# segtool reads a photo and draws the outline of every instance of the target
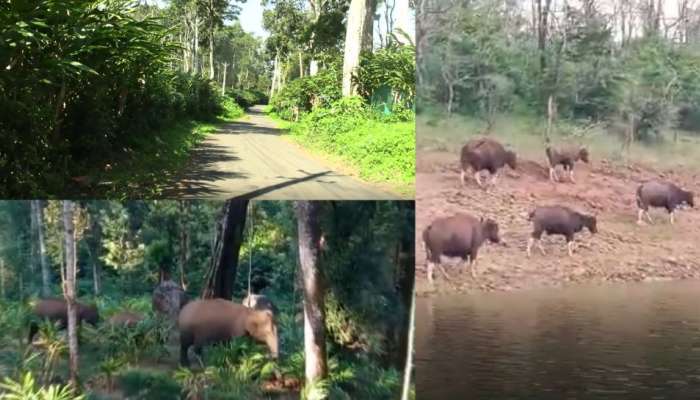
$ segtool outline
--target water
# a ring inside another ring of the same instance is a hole
[[[418,299],[416,306],[416,373],[418,399],[481,399],[700,399],[700,282],[686,281],[538,290],[504,293],[461,294]]]

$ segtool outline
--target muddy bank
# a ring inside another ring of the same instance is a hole
[[[458,155],[446,152],[422,152],[417,155],[416,274],[416,289],[419,296],[434,292],[511,290],[590,283],[700,279],[700,209],[679,211],[675,225],[670,224],[665,209],[652,209],[654,224],[636,225],[635,190],[640,183],[653,178],[670,180],[696,193],[700,193],[700,184],[697,171],[664,171],[645,165],[618,166],[607,160],[596,160],[594,154],[591,165],[576,164],[576,184],[566,181],[555,184],[549,181],[544,160],[521,159],[516,171],[505,170],[497,186],[483,191],[472,179],[462,188],[459,182]],[[443,265],[452,279],[451,283],[437,270],[435,287],[428,286],[426,277],[425,254],[420,236],[424,228],[436,217],[452,215],[457,212],[466,212],[495,219],[501,227],[501,234],[509,246],[485,245],[480,251],[477,268],[478,280],[474,280],[467,269],[461,271],[458,259],[444,258]],[[526,258],[525,250],[531,229],[527,216],[535,205],[561,204],[598,216],[598,234],[592,235],[587,231],[576,236],[577,248],[573,258],[567,255],[564,237],[559,236],[543,237],[542,243],[547,253],[545,257],[534,248],[532,258]]]

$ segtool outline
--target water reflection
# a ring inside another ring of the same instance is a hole
[[[677,282],[673,283],[638,284],[449,296],[417,299],[416,372],[418,399],[425,399],[665,399],[700,398],[700,282]]]

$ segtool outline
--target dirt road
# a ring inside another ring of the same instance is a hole
[[[517,171],[507,171],[495,188],[481,190],[472,179],[463,189],[459,184],[458,155],[446,152],[421,152],[417,161],[417,219],[416,233],[417,291],[423,294],[435,291],[472,290],[507,290],[613,281],[635,281],[700,278],[700,212],[699,208],[678,212],[676,225],[670,225],[666,210],[652,209],[653,225],[636,225],[635,190],[639,183],[652,178],[668,179],[700,194],[699,174],[695,171],[660,171],[641,165],[617,167],[605,160],[593,160],[592,165],[576,164],[576,183],[550,183],[543,160],[520,160]],[[468,272],[458,273],[458,259],[446,259],[443,263],[455,282],[450,283],[436,270],[437,284],[433,288],[426,283],[425,254],[420,236],[424,228],[436,217],[452,215],[457,212],[467,212],[494,218],[501,226],[501,235],[509,246],[485,245],[480,251],[477,267],[479,281],[474,281]],[[598,235],[592,235],[586,231],[575,238],[579,245],[573,257],[568,257],[564,240],[561,236],[544,237],[542,242],[548,255],[542,256],[535,246],[531,259],[526,258],[525,250],[531,227],[526,215],[535,205],[560,204],[598,215]]]
[[[266,199],[346,200],[395,199],[400,196],[381,190],[350,176],[342,174],[306,154],[304,150],[280,137],[281,131],[276,128],[272,120],[263,114],[261,105],[249,109],[248,118],[224,125],[219,132],[209,135],[194,151],[191,161],[180,179],[167,193],[167,197],[210,199],[228,199],[234,197]]]

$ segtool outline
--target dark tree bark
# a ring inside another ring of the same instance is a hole
[[[325,287],[322,272],[319,265],[319,257],[321,237],[319,222],[319,202],[299,201],[295,205],[298,224],[299,256],[303,283],[304,305],[304,337],[306,386],[312,385],[327,376],[327,360],[325,342],[325,317],[324,304]]]
[[[64,252],[65,256],[65,267],[62,274],[63,286],[63,291],[67,306],[69,360],[70,382],[74,387],[78,388],[78,352],[77,329],[77,315],[76,292],[75,288],[76,280],[76,252],[75,233],[73,220],[74,216],[74,205],[72,201],[63,201]]]
[[[210,268],[207,275],[206,284],[202,294],[202,298],[221,298],[232,299],[234,281],[238,266],[240,248],[243,240],[243,233],[245,225],[248,200],[234,199],[225,202],[221,218],[217,224],[217,228]]]
[[[414,229],[405,229],[398,245],[397,269],[397,286],[400,296],[403,310],[409,310],[413,301],[414,291],[415,265],[415,242]],[[410,318],[406,317],[399,328],[399,351],[395,363],[398,369],[407,358],[407,354],[409,346],[408,337],[407,333],[410,329]],[[401,209],[406,213],[412,213],[414,206],[414,202],[399,202]]]
[[[185,275],[186,266],[189,260],[190,255],[189,250],[189,242],[190,244],[188,219],[189,215],[189,203],[180,199],[179,204],[179,215],[180,219],[179,224],[180,233],[179,264],[180,285],[184,291],[187,289],[187,285]]]

